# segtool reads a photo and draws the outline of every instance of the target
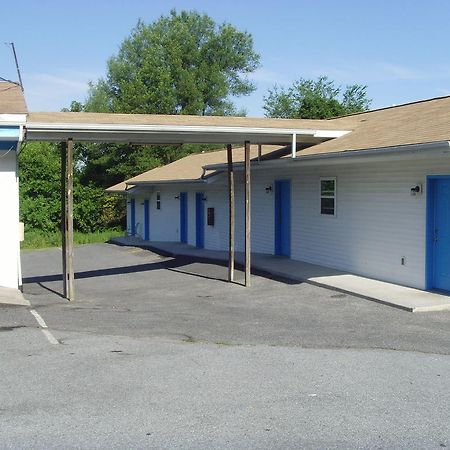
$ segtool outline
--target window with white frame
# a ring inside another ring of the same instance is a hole
[[[336,178],[320,178],[320,211],[321,215],[336,216]]]

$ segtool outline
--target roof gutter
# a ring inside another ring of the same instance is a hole
[[[350,132],[346,130],[299,129],[293,128],[257,127],[231,126],[219,126],[211,125],[207,126],[185,125],[145,125],[82,123],[27,123],[27,130],[35,132],[59,132],[63,131],[94,132],[150,132],[180,133],[184,132],[207,133],[213,132],[220,133],[278,134],[283,135],[290,135],[294,133],[300,135],[311,135],[317,137],[331,138],[340,137]]]
[[[438,141],[434,142],[417,144],[408,144],[400,146],[355,150],[350,150],[338,152],[317,154],[301,156],[301,155],[294,158],[282,158],[274,160],[266,161],[259,165],[260,168],[266,168],[269,166],[279,166],[288,164],[292,162],[301,164],[302,163],[326,160],[341,160],[348,157],[356,158],[357,157],[363,158],[373,156],[381,156],[409,154],[413,155],[428,151],[436,150],[440,148],[450,148],[450,141]],[[228,166],[225,164],[205,165],[204,170],[224,170]],[[235,167],[239,169],[243,166],[243,162],[235,163]],[[259,166],[255,164],[255,169]],[[450,150],[447,152],[450,154]]]
[[[75,140],[89,142],[108,142],[144,144],[213,143],[242,143],[246,140],[256,143],[272,143],[283,144],[290,143],[293,136],[305,136],[320,140],[327,140],[342,136],[350,132],[345,130],[334,130],[291,128],[228,126],[207,125],[203,126],[193,125],[147,125],[87,123],[60,123],[28,122],[26,126],[28,140],[37,141],[44,140],[57,142],[71,138]]]
[[[299,162],[304,161],[349,157],[392,154],[399,153],[418,153],[424,151],[436,149],[443,147],[450,147],[450,141],[437,141],[435,142],[417,144],[407,144],[399,146],[376,148],[356,150],[350,150],[338,152],[317,154],[312,155],[298,156],[292,160]]]
[[[194,180],[190,179],[181,179],[177,180],[168,180],[146,181],[137,181],[129,182],[131,183],[125,182],[128,186],[136,187],[143,186],[148,186],[166,184],[194,184],[205,183],[205,180],[201,179]]]

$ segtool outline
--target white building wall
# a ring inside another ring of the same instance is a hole
[[[275,180],[291,180],[291,258],[379,279],[425,289],[426,176],[436,174],[450,174],[450,164],[447,159],[436,159],[357,163],[302,166],[293,163],[289,168],[253,168],[252,173],[252,252],[274,254],[274,190],[266,194],[266,187],[273,186]],[[161,210],[156,210],[156,201],[151,201],[151,241],[179,241],[179,200],[174,198],[182,191],[188,191],[188,243],[195,246],[195,192],[204,192],[207,199],[205,203],[205,248],[215,250],[228,250],[228,200],[226,174],[221,174],[211,184],[170,187],[161,187]],[[320,211],[320,177],[337,177],[336,217],[322,216]],[[244,251],[244,189],[242,172],[236,172],[236,251]],[[213,227],[207,225],[207,207],[215,207],[215,223]],[[423,184],[423,195],[411,196],[410,189],[418,183]],[[400,264],[404,257],[406,265]]]
[[[426,184],[426,176],[434,174],[450,174],[450,162],[436,159],[425,161],[393,161],[382,163],[335,165],[296,168],[270,171],[271,177],[266,176],[269,171],[253,170],[252,213],[253,252],[273,253],[274,241],[274,196],[272,192],[270,201],[260,193],[276,179],[292,179],[291,230],[291,258],[339,269],[379,279],[424,289],[425,285]],[[336,216],[321,216],[320,211],[320,177],[337,177],[337,203]],[[410,188],[420,182],[424,188],[423,195],[411,196]],[[239,243],[243,242],[243,233],[238,229]],[[407,264],[400,264],[403,256]]]
[[[19,222],[19,204],[18,181],[16,173],[17,169],[17,156],[15,151],[12,151],[7,154],[4,152],[0,152],[0,203],[1,207],[0,230],[0,287],[19,288],[20,266]]]
[[[181,191],[187,192],[188,198],[188,204],[187,208],[188,216],[188,244],[194,246],[195,246],[196,242],[196,226],[195,203],[195,194],[196,190],[190,187],[184,189]]]
[[[179,226],[180,222],[179,211],[180,209],[179,200],[174,197],[179,195],[180,190],[176,187],[155,187],[153,194],[148,197],[150,201],[150,239],[153,241],[160,241],[175,242],[180,240]],[[156,194],[157,190],[160,192],[161,204],[161,209],[157,209]],[[140,201],[143,203],[143,199]]]
[[[228,197],[226,185],[209,185],[204,190],[205,195],[207,200],[205,202],[205,216],[204,220],[205,226],[205,248],[215,250],[228,250],[228,226],[229,217],[228,204]],[[212,226],[207,224],[207,208],[214,208],[214,225]]]
[[[138,194],[129,194],[127,205],[127,229],[131,231],[131,214],[130,199],[134,197],[136,208],[136,236],[144,238],[144,200],[149,199],[150,221],[150,241],[180,242],[180,202],[178,198],[181,192],[187,192],[188,200],[188,245],[196,246],[196,193],[201,192],[205,194],[204,209],[205,243],[205,248],[217,250],[226,250],[228,246],[228,208],[226,188],[221,185],[193,184],[191,185],[176,185],[172,186],[162,185],[151,190],[146,194],[144,190]],[[207,207],[215,207],[215,226],[207,226]],[[156,191],[161,193],[161,210],[156,209]]]
[[[144,236],[144,208],[143,204],[144,202],[144,198],[140,195],[135,197],[135,218],[136,222],[135,226],[136,236],[142,238],[143,240]]]
[[[253,170],[251,182],[251,242],[252,252],[274,254],[274,198],[273,191],[266,194],[266,187],[272,186],[274,179],[281,179],[281,174],[278,178],[272,170]],[[236,251],[244,251],[245,245],[245,197],[244,178],[242,173],[236,173],[235,179],[236,225],[235,229],[236,235]],[[283,172],[282,179],[286,179]]]
[[[131,200],[132,196],[128,194],[127,196],[126,207],[126,233],[127,235],[131,235]]]

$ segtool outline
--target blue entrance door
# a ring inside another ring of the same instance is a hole
[[[200,248],[204,248],[204,193],[196,193],[196,247]]]
[[[291,184],[289,180],[278,180],[274,182],[275,192],[275,255],[290,257],[290,245],[291,223]]]
[[[433,287],[436,289],[450,291],[450,179],[446,178],[434,180],[434,226],[432,239],[433,241]]]
[[[180,195],[180,241],[183,243],[187,243],[188,239],[188,197],[186,192],[181,192]]]
[[[145,200],[144,203],[144,239],[146,240],[150,240],[150,217],[149,204],[149,200]]]
[[[136,232],[136,213],[135,200],[133,197],[130,201],[130,231],[132,236],[135,236]]]

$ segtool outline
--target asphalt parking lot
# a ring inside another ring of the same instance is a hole
[[[43,329],[27,307],[0,306],[0,377],[3,387],[0,396],[0,448],[439,448],[450,447],[450,312],[414,314],[308,284],[292,284],[255,276],[251,289],[225,282],[226,268],[213,264],[161,257],[149,251],[105,244],[76,248],[77,300],[70,304],[61,298],[60,263],[61,255],[58,249],[23,253],[24,294],[49,329]]]

